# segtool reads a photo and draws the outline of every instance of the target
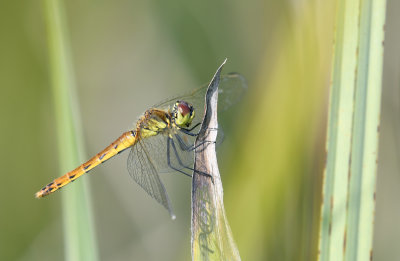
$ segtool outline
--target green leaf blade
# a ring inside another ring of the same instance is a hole
[[[60,169],[60,175],[76,167],[83,161],[85,153],[83,145],[83,137],[80,122],[79,108],[76,93],[74,76],[69,48],[63,3],[59,0],[43,0],[45,20],[47,26],[51,82],[53,93],[54,106],[57,128],[58,150]],[[98,254],[92,214],[91,209],[91,200],[87,185],[84,178],[82,178],[67,189],[62,192],[62,198],[64,229],[65,251],[66,260],[72,260],[76,261],[85,260],[91,261],[98,260]]]
[[[320,260],[367,260],[371,257],[372,251],[373,220],[374,216],[377,151],[378,145],[378,131],[380,108],[383,48],[382,43],[384,35],[383,27],[385,16],[385,1],[340,1],[338,10],[337,37],[335,48],[331,93],[331,102],[327,144],[328,156],[324,186],[324,196],[321,214],[320,249]]]

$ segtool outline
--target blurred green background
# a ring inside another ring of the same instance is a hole
[[[322,175],[325,161],[325,134],[336,1],[274,1],[270,0],[196,1],[79,1],[73,0],[65,3],[69,34],[88,158],[98,152],[131,126],[147,107],[163,99],[197,87],[209,81],[223,58],[229,57],[223,72],[238,71],[247,78],[249,90],[244,100],[226,118],[225,141],[219,152],[219,163],[224,186],[226,210],[233,234],[243,260],[316,260]],[[42,200],[36,200],[33,193],[62,173],[58,173],[56,133],[50,81],[46,29],[41,1],[0,1],[0,49],[1,123],[0,260],[62,260],[64,256],[61,202],[61,192]],[[141,190],[127,175],[126,164],[127,152],[82,177],[91,183],[96,230],[101,260],[190,260],[190,200],[191,180],[178,175],[167,175],[163,177],[177,216],[177,221],[171,221],[166,211]],[[388,0],[384,64],[380,147],[374,244],[374,260],[400,260],[400,209],[398,204],[400,179],[399,153],[400,73],[399,1]]]

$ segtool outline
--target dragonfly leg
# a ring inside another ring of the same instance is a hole
[[[192,151],[194,149],[194,145],[190,145],[186,144],[183,140],[179,135],[175,135],[176,139],[177,138],[180,148],[184,151]]]
[[[198,136],[199,133],[193,133],[189,130],[188,129],[180,128],[179,130],[184,133],[191,136]]]
[[[196,124],[195,126],[190,129],[180,128],[179,130],[184,133],[191,136],[198,136],[200,132],[200,131],[196,133],[191,132],[193,129],[200,125],[200,123]],[[218,130],[218,128],[209,128],[206,130]]]
[[[200,121],[199,123],[198,123],[191,128],[190,129],[186,129],[184,130],[191,131],[197,127],[201,125]]]
[[[181,131],[186,134],[192,136],[198,136],[198,135],[200,131],[199,129],[199,132],[195,133],[192,132],[195,128],[201,125],[200,121],[199,123],[195,124],[192,128],[189,129],[185,128],[180,128]]]
[[[174,151],[174,152],[179,164],[183,167],[192,171],[194,171],[198,173],[207,177],[211,178],[213,185],[214,183],[214,181],[213,176],[207,173],[197,170],[194,169],[184,165],[181,160],[178,153],[176,148],[175,143],[171,138],[169,138],[168,143],[167,153],[169,157],[169,149],[170,143],[172,147]],[[170,159],[168,156],[168,163],[171,168],[170,164]],[[173,168],[173,169],[177,170],[174,168]],[[187,175],[186,172],[185,174]]]
[[[175,136],[177,139],[181,149],[184,151],[192,151],[199,147],[200,146],[205,144],[206,143],[217,143],[214,141],[204,141],[200,143],[195,146],[196,145],[189,145],[185,143],[179,135],[175,135]]]
[[[183,174],[187,176],[192,177],[192,175],[188,174],[185,172],[181,170],[176,168],[173,166],[172,165],[170,161],[170,147],[171,141],[173,144],[173,140],[170,138],[168,138],[167,141],[167,163],[170,168]],[[183,166],[183,165],[180,159],[177,154],[175,146],[173,145],[174,150],[178,160],[179,164]]]

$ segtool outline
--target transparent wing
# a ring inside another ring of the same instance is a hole
[[[220,84],[218,90],[219,95],[218,100],[218,111],[224,111],[233,105],[240,101],[247,89],[247,84],[245,79],[242,75],[235,73],[231,73],[221,77]],[[204,110],[205,96],[207,89],[208,85],[206,85],[188,93],[184,95],[168,99],[160,103],[153,106],[155,108],[167,109],[171,109],[174,104],[179,100],[185,101],[193,105],[195,112],[195,118],[192,124],[192,126],[202,120],[204,114]]]
[[[175,216],[172,210],[168,196],[155,167],[154,162],[146,147],[146,145],[142,140],[138,140],[140,141],[134,146],[132,148],[128,157],[128,161],[127,165],[129,174],[135,181],[138,184],[153,198],[165,207],[169,212],[173,220]]]
[[[178,171],[183,170],[186,174],[190,174],[192,172],[187,168],[193,168],[194,155],[193,146],[195,138],[186,134],[178,132],[179,133],[168,133],[167,131],[171,132],[174,130],[166,130],[166,133],[160,134],[143,139],[141,142],[144,146],[155,168],[158,173],[164,173]]]
[[[142,139],[131,149],[128,159],[128,171],[130,175],[149,195],[155,199],[167,209],[173,218],[175,217],[172,210],[165,188],[162,183],[158,174],[161,172],[171,172],[175,171],[191,173],[188,169],[193,167],[194,152],[192,150],[195,138],[175,130],[169,130],[164,133]],[[238,102],[245,92],[247,87],[244,77],[239,74],[234,73],[222,76],[219,88],[219,95],[218,110],[223,111]],[[187,94],[169,99],[154,106],[152,108],[167,109],[171,109],[177,100],[183,100],[193,105],[195,112],[195,118],[191,125],[194,126],[203,120],[205,96],[207,89],[206,85]],[[200,129],[198,127],[192,131],[196,132]],[[219,142],[217,137],[217,146]]]
[[[247,83],[244,77],[237,73],[230,73],[222,77],[220,81],[220,85],[218,89],[218,111],[225,111],[240,101],[244,95],[247,90]]]

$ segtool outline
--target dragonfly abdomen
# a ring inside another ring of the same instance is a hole
[[[135,131],[128,131],[123,134],[116,140],[103,150],[92,158],[75,169],[56,179],[48,184],[35,194],[36,198],[40,198],[52,193],[64,186],[68,184],[89,171],[101,163],[102,163],[133,145],[137,142],[136,135]]]

